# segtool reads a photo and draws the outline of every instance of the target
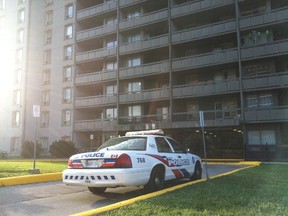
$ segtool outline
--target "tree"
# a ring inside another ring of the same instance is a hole
[[[61,158],[65,157],[65,158],[69,157],[77,152],[77,148],[76,150],[74,143],[70,141],[60,140],[56,140],[58,141],[54,141],[51,145],[49,151],[51,155],[57,157]]]
[[[23,145],[22,148],[21,156],[24,158],[33,158],[34,156],[34,143],[35,142],[26,140]],[[39,156],[41,152],[41,148],[40,144],[37,143],[36,146],[36,157],[38,157]]]

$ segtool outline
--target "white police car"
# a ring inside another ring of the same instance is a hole
[[[112,188],[126,186],[144,186],[151,190],[159,190],[163,188],[165,181],[169,180],[187,178],[191,180],[201,179],[202,171],[202,163],[200,157],[189,153],[174,140],[172,138],[165,136],[162,130],[151,130],[149,131],[127,132],[125,136],[111,139],[102,144],[96,152],[91,152],[78,154],[71,156],[68,162],[68,169],[63,171],[63,182],[68,185],[77,185],[88,186],[89,191],[93,193],[102,193],[108,188]]]

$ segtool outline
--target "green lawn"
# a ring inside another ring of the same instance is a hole
[[[11,177],[18,176],[29,175],[28,170],[33,169],[33,160],[18,161],[0,160],[0,178]],[[40,173],[49,173],[60,172],[67,168],[67,161],[59,162],[53,162],[49,161],[45,162],[38,162],[36,159],[36,169],[40,169]]]
[[[288,165],[262,165],[262,166],[246,169],[224,177],[214,179],[189,186],[183,188],[157,197],[138,202],[134,204],[102,214],[106,216],[124,216],[129,215],[154,216],[161,215],[165,216],[169,215],[198,216],[254,216],[280,216],[288,215]]]

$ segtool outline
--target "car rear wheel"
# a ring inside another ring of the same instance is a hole
[[[99,194],[104,193],[107,188],[105,187],[88,187],[88,189],[91,193],[95,194]]]
[[[198,180],[202,178],[202,169],[199,163],[196,163],[194,170],[194,172],[191,178],[190,179],[191,181]]]
[[[159,167],[158,168],[154,168],[151,173],[149,181],[147,185],[145,185],[145,188],[151,191],[155,191],[160,190],[164,188],[164,170]]]

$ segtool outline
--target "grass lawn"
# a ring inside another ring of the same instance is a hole
[[[33,169],[33,160],[18,161],[0,160],[0,178],[11,177],[18,176],[29,175],[28,170]],[[63,162],[53,162],[49,161],[45,162],[38,162],[36,159],[36,169],[40,169],[40,173],[49,173],[60,172],[67,168],[67,161]]]
[[[165,216],[169,215],[198,216],[255,216],[280,216],[288,215],[288,165],[262,165],[262,166],[246,169],[224,177],[214,179],[189,186],[183,188],[157,197],[137,202],[129,206],[123,207],[119,209],[108,212],[102,215],[109,216],[124,216],[129,215],[154,216],[161,215]]]

